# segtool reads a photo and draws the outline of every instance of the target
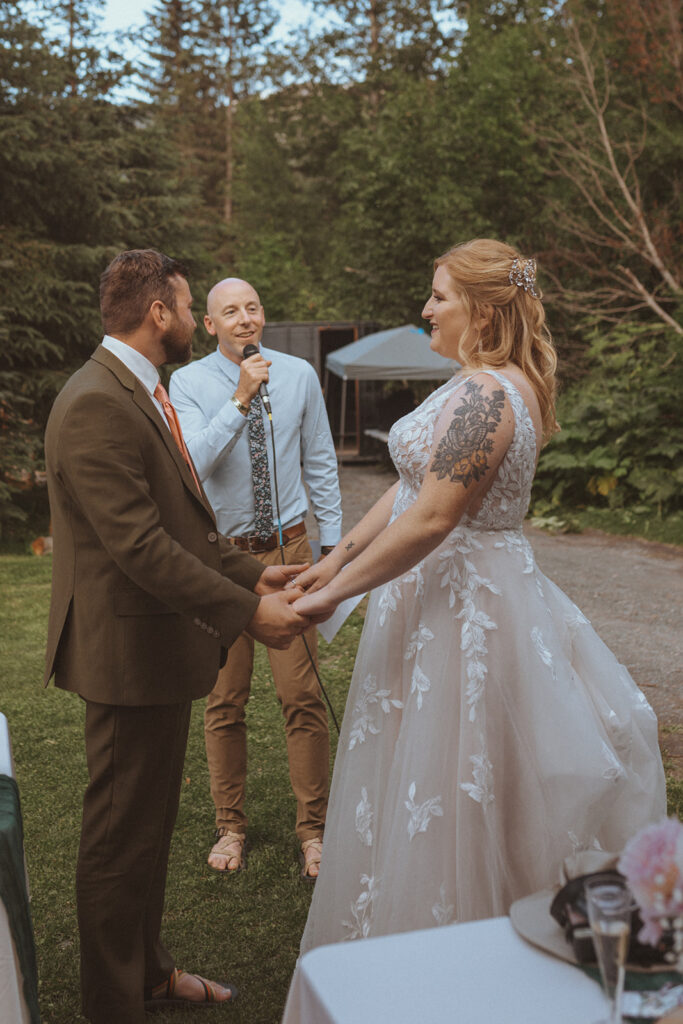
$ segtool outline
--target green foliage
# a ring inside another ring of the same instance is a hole
[[[48,30],[58,27],[48,20],[42,29],[26,21],[12,5],[3,4],[0,55],[0,224],[3,240],[3,293],[0,302],[0,442],[0,536],[17,535],[26,516],[26,498],[43,471],[42,434],[52,401],[64,380],[91,354],[101,334],[98,300],[98,277],[111,257],[121,249],[152,246],[181,254],[192,264],[203,264],[192,218],[183,219],[193,192],[179,192],[176,156],[163,129],[147,111],[113,102],[106,96],[121,78],[114,65],[103,65],[91,48],[81,46],[76,56],[73,46],[50,40]]]
[[[102,0],[39,0],[28,9],[0,0],[0,225],[4,292],[0,304],[0,534],[19,536],[34,502],[30,489],[42,471],[42,431],[54,395],[65,378],[88,356],[99,337],[98,277],[112,254],[124,248],[154,246],[189,262],[198,314],[210,285],[227,274],[241,274],[258,287],[271,320],[368,319],[386,326],[419,321],[435,256],[453,244],[475,236],[497,236],[540,258],[540,275],[566,378],[580,382],[559,404],[564,430],[543,456],[537,489],[538,513],[547,518],[579,504],[655,509],[665,515],[678,504],[681,480],[671,468],[678,450],[671,438],[671,390],[678,368],[670,335],[647,333],[657,305],[675,318],[677,286],[667,269],[680,265],[680,235],[673,215],[680,130],[671,61],[677,36],[662,29],[666,11],[650,12],[645,0],[605,0],[597,5],[544,3],[540,0],[478,0],[458,9],[440,0],[309,0],[322,20],[279,47],[268,41],[277,13],[269,0],[158,0],[141,33],[145,46],[144,103],[122,100],[133,71],[97,35]],[[613,138],[615,159],[644,216],[661,269],[649,265],[640,225],[609,169],[594,119],[571,78],[580,64],[569,28],[578,23],[600,88],[610,81],[604,121]],[[603,338],[573,319],[587,309],[624,320]],[[593,161],[596,187],[581,188],[582,156]],[[609,236],[604,215],[625,229],[625,244]],[[637,354],[638,371],[630,377],[627,352]],[[559,317],[570,296],[576,302],[570,318]],[[628,274],[637,274],[635,307],[628,282]],[[199,330],[196,351],[209,344]]]
[[[607,332],[595,326],[588,331],[587,375],[563,394],[558,402],[558,419],[563,428],[541,455],[536,479],[534,496],[553,506],[572,505],[631,509],[635,513],[669,514],[680,508],[683,494],[683,438],[680,431],[680,397],[683,385],[680,344],[676,335],[666,329],[634,324],[616,327]]]

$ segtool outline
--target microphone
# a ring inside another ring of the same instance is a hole
[[[265,382],[259,386],[259,392],[268,416],[271,417],[272,415],[271,405],[268,391]],[[249,343],[243,348],[243,358],[248,358],[259,353],[259,349],[256,345]]]

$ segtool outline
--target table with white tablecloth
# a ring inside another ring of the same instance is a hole
[[[27,885],[20,838],[21,824],[16,785],[12,782],[14,775],[8,725],[5,715],[0,712],[0,774],[6,806],[0,825],[4,856],[0,857],[0,868],[5,874],[0,880],[0,891],[13,896],[7,907],[4,899],[0,898],[0,1019],[3,1024],[29,1024],[38,1020],[37,999],[37,978],[35,968],[35,956],[28,904]],[[26,977],[22,968],[22,957],[28,969]],[[27,994],[32,1008],[32,1013],[27,1001]],[[14,938],[19,938],[20,948]]]
[[[507,916],[493,919],[319,947],[301,957],[292,981],[282,1024],[415,1024],[416,1020],[428,1024],[590,1024],[607,1013],[607,1001],[598,984],[572,966],[530,945],[515,932]]]

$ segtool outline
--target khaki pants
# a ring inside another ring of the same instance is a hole
[[[297,801],[296,833],[300,841],[322,836],[327,806],[329,762],[329,739],[326,708],[302,639],[296,636],[288,650],[268,650],[275,688],[284,718],[291,785]],[[216,825],[240,833],[246,832],[247,820],[243,810],[247,767],[247,750],[245,708],[249,697],[254,655],[254,640],[243,633],[230,648],[226,663],[220,671],[214,689],[208,697],[205,714],[205,738],[212,796],[216,809]],[[286,563],[310,562],[313,556],[306,535],[302,534],[284,545]],[[254,556],[265,565],[281,564],[280,552],[278,548]],[[305,634],[309,649],[317,661],[316,627],[310,627]]]

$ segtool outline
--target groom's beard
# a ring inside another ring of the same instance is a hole
[[[194,332],[194,328],[190,328],[182,324],[179,320],[175,320],[171,327],[165,332],[161,339],[161,343],[164,353],[166,363],[177,364],[184,364],[190,360],[192,353],[192,339]]]

